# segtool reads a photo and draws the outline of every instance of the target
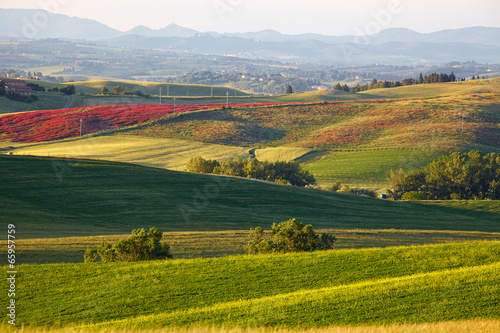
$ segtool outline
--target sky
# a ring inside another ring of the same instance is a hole
[[[245,32],[272,29],[286,34],[317,33],[328,35],[367,35],[387,28],[402,27],[425,33],[443,30],[477,26],[500,27],[500,0],[340,0],[146,0],[0,0],[0,8],[44,9],[60,14],[96,20],[118,30],[125,31],[139,25],[144,25],[154,29],[158,29],[173,23],[201,31],[232,32]]]

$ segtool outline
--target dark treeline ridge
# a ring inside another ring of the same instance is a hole
[[[471,151],[467,153],[457,152],[442,156],[422,169],[416,170],[406,173],[402,170],[391,172],[389,183],[391,187],[389,193],[394,199],[413,200],[447,200],[451,199],[458,200],[480,200],[489,199],[496,200],[500,199],[500,154],[495,153],[485,154],[479,151]]]
[[[421,72],[418,79],[408,78],[404,79],[401,81],[378,81],[374,78],[370,84],[358,85],[354,87],[349,87],[346,85],[342,85],[338,83],[334,86],[334,90],[341,90],[351,92],[356,92],[382,88],[392,88],[402,86],[421,84],[437,83],[446,82],[454,82],[458,79],[452,71],[451,74],[439,73],[433,73],[424,76]]]
[[[225,175],[250,178],[276,182],[282,184],[288,184],[296,186],[304,186],[317,183],[315,179],[308,171],[302,170],[301,166],[297,162],[293,161],[289,162],[281,161],[272,162],[266,161],[261,162],[255,158],[250,158],[246,160],[238,157],[226,160],[220,163],[215,160],[206,160],[199,156],[189,159],[187,166],[188,172]]]

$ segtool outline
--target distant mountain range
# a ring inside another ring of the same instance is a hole
[[[141,25],[124,32],[109,27],[96,21],[52,13],[40,10],[8,9],[0,9],[0,36],[12,38],[37,39],[54,38],[77,40],[88,40],[112,46],[145,49],[162,49],[171,51],[236,56],[277,60],[335,64],[358,64],[379,62],[399,65],[421,63],[440,63],[452,61],[470,61],[494,63],[500,62],[500,28],[478,27],[450,30],[422,34],[405,28],[393,28],[384,30],[377,34],[368,36],[330,36],[312,33],[295,35],[288,35],[272,30],[242,33],[230,33],[202,32],[172,24],[156,30]]]

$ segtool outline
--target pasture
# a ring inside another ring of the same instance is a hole
[[[500,271],[499,266],[500,246],[498,242],[488,242],[330,251],[279,255],[269,255],[127,263],[116,263],[23,265],[19,266],[18,288],[23,291],[17,300],[23,305],[17,320],[24,325],[94,329],[117,329],[203,326],[208,327],[265,327],[308,328],[341,325],[379,325],[459,320],[478,318],[499,318],[498,302],[500,293],[498,282]]]
[[[242,230],[258,226],[269,226],[274,222],[284,221],[294,217],[319,229],[392,229],[449,230],[498,232],[500,220],[498,213],[492,212],[434,205],[424,205],[412,202],[395,202],[317,190],[300,188],[229,177],[192,174],[129,164],[100,161],[25,157],[0,155],[1,200],[0,215],[12,223],[17,224],[21,239],[119,234],[129,233],[132,229],[155,226],[163,231],[207,231]]]

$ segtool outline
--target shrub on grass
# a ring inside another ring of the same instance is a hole
[[[294,218],[277,224],[273,223],[270,236],[266,237],[264,230],[260,227],[251,230],[249,237],[249,241],[246,248],[248,254],[271,253],[309,252],[317,250],[325,250],[332,249],[336,238],[330,234],[323,234],[321,237],[316,234],[311,225],[305,225]]]
[[[130,238],[120,240],[114,245],[105,242],[101,243],[97,249],[87,249],[84,255],[84,262],[95,262],[100,258],[102,262],[112,262],[119,261],[123,262],[142,261],[169,259],[172,258],[169,245],[165,243],[160,243],[164,233],[153,227],[148,231],[141,229],[133,230]]]

